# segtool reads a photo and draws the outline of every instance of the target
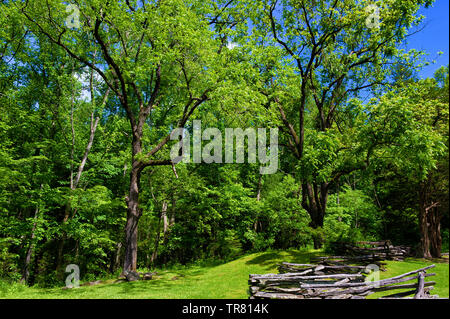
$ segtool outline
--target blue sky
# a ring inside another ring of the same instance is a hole
[[[425,50],[428,54],[427,60],[436,60],[436,63],[425,67],[419,74],[421,78],[432,77],[436,69],[443,65],[449,64],[449,0],[436,0],[433,5],[434,6],[427,9],[422,8],[419,13],[425,16],[424,23],[425,28],[421,31],[409,37],[407,47],[409,49]],[[436,53],[440,51],[444,52],[444,54],[440,56]]]

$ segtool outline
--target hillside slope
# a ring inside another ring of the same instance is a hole
[[[203,267],[197,266],[178,268],[174,270],[159,270],[158,275],[149,281],[112,284],[113,280],[107,280],[105,284],[82,287],[76,289],[64,290],[60,288],[54,288],[48,289],[32,287],[27,287],[17,284],[0,284],[0,298],[64,298],[75,299],[79,298],[94,299],[98,298],[105,299],[125,299],[129,298],[144,299],[244,299],[248,298],[248,275],[254,273],[277,273],[277,264],[283,261],[302,263],[309,263],[309,256],[318,254],[318,252],[289,250],[290,251],[278,251],[250,254],[230,262],[216,266]],[[437,264],[434,271],[438,275],[432,279],[437,282],[433,293],[442,297],[449,298],[449,265],[445,263]],[[388,262],[388,271],[381,274],[382,278],[390,277],[431,264],[430,262],[412,259],[404,262]]]

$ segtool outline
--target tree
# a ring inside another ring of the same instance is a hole
[[[407,174],[415,187],[417,193],[419,212],[418,216],[421,239],[418,254],[424,258],[440,258],[442,242],[440,227],[440,221],[444,214],[448,214],[448,125],[449,117],[448,113],[449,103],[448,89],[449,77],[448,67],[442,67],[436,72],[435,77],[405,84],[401,91],[415,106],[413,116],[415,120],[434,136],[434,142],[437,146],[421,161],[428,161],[424,164],[432,167],[422,175],[415,175]]]
[[[362,149],[352,140],[355,128],[348,118],[353,110],[349,98],[366,94],[376,95],[379,90],[387,86],[392,78],[392,65],[401,61],[405,65],[414,69],[417,52],[404,53],[399,47],[411,28],[422,20],[415,14],[421,5],[429,5],[431,1],[378,1],[375,9],[370,1],[276,1],[267,2],[259,1],[255,4],[252,19],[254,26],[253,43],[267,52],[263,70],[266,80],[265,93],[270,101],[270,108],[278,111],[288,150],[297,161],[296,174],[302,186],[302,206],[310,215],[312,228],[322,228],[330,188],[343,176],[357,170],[366,169],[377,147],[381,146],[378,140]],[[321,238],[315,238],[315,248],[321,247]],[[353,153],[356,149],[364,156]],[[274,64],[272,56],[277,56]]]
[[[178,0],[151,2],[126,1],[112,2],[94,1],[78,3],[80,25],[71,29],[63,24],[67,17],[66,7],[61,1],[37,1],[21,3],[19,10],[26,19],[30,30],[36,34],[43,34],[55,44],[64,49],[69,56],[96,72],[109,88],[130,122],[131,151],[130,180],[129,190],[126,199],[128,210],[125,231],[125,252],[124,271],[135,271],[137,262],[137,226],[143,211],[139,208],[140,178],[145,167],[163,165],[173,165],[171,159],[158,157],[160,150],[170,141],[170,129],[177,127],[183,127],[196,109],[207,102],[218,88],[227,71],[231,67],[229,50],[224,49],[227,43],[226,37],[221,37],[212,31],[209,25],[222,24],[222,30],[234,22],[222,21],[223,8],[217,7],[214,11],[209,3],[195,2],[189,3]],[[208,15],[215,17],[208,21]]]

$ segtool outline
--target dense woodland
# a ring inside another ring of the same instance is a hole
[[[379,17],[366,10],[371,1],[299,0],[212,0],[98,1],[19,0],[0,3],[0,246],[0,278],[45,286],[63,285],[66,264],[79,264],[83,279],[132,270],[211,260],[229,260],[248,252],[305,247],[326,248],[330,242],[390,239],[393,243],[413,246],[417,256],[432,258],[448,250],[449,233],[448,185],[449,177],[448,139],[449,66],[440,67],[433,78],[419,79],[418,72],[429,60],[423,51],[405,50],[404,42],[422,27],[418,8],[431,5],[431,0],[377,0]],[[260,163],[172,163],[170,132],[180,126],[192,132],[194,119],[203,121],[201,126],[218,128],[223,134],[225,128],[279,128],[278,171],[274,174],[260,174]],[[380,19],[374,27],[367,19]]]

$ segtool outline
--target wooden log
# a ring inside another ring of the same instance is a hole
[[[302,271],[302,274],[316,273],[320,271],[326,274],[339,272],[340,273],[353,272],[357,273],[365,269],[365,266],[361,266],[339,265],[327,265],[321,264],[315,267],[305,268],[298,267],[294,264],[286,265],[283,263],[278,268],[280,273],[295,272]]]
[[[260,276],[254,276],[249,279],[253,281],[274,280],[292,281],[303,280],[310,280],[321,279],[328,280],[349,278],[353,279],[358,278],[364,278],[364,275],[360,274],[338,274],[322,275],[318,275],[304,276],[293,273],[289,273],[287,274],[272,274]]]
[[[326,275],[326,273],[322,271],[315,271],[314,274],[317,275],[321,275],[319,276]]]
[[[359,287],[366,286],[379,287],[385,285],[396,284],[402,282],[413,280],[418,278],[418,276],[405,277],[405,276],[415,272],[412,272],[398,276],[382,280],[369,282],[349,283],[344,283],[339,285],[331,284],[320,284],[322,285],[314,284],[301,284],[300,288],[306,288],[304,289],[313,288],[329,288],[339,286],[340,288]],[[423,275],[426,277],[436,275],[433,273],[429,274]]]
[[[352,256],[337,256],[321,257],[317,257],[312,260],[323,261],[327,261],[332,260],[339,261],[358,260],[369,260],[382,258],[384,256],[379,256],[372,254],[368,255]]]
[[[405,257],[411,255],[411,247],[405,246],[395,246],[390,243],[390,241],[368,242],[356,242],[355,244],[341,243],[334,243],[333,246],[335,247],[336,251],[340,251],[346,255],[352,256],[364,253],[370,253],[377,257],[375,258],[380,258],[392,260],[401,260]]]
[[[282,262],[282,264],[281,265],[297,267],[315,267],[318,265],[312,264],[300,264],[294,263]]]
[[[282,277],[297,276],[300,274],[296,272],[292,272],[294,273],[275,274],[271,273],[267,274],[250,274],[249,277],[250,279],[263,278],[269,278]]]
[[[384,241],[372,241],[374,242],[368,241],[362,241],[356,242],[356,244],[360,244],[377,245],[389,245],[392,243],[388,240]]]
[[[323,269],[327,270],[328,269],[338,270],[349,269],[353,269],[357,270],[364,269],[366,268],[364,266],[346,265],[320,265],[324,267]]]
[[[259,282],[249,283],[253,286],[257,286],[262,288],[275,287],[280,287],[287,288],[291,287],[310,288],[322,288],[322,285],[327,286],[333,287],[336,281],[326,280],[305,280],[301,281],[283,280],[277,279],[279,280],[266,280]]]
[[[418,273],[435,267],[435,266],[433,263],[432,265],[416,270],[405,273],[388,279],[396,279],[408,276],[412,274]],[[427,274],[431,276],[436,274]]]
[[[250,280],[254,280],[275,279],[328,279],[332,279],[353,278],[364,278],[364,275],[360,274],[337,274],[315,275],[311,275],[307,276],[299,275],[299,273],[285,273],[283,274],[277,274],[255,275],[250,275]]]
[[[287,288],[279,287],[273,286],[275,287],[269,287],[263,291],[268,292],[275,292],[292,293],[299,293],[303,291],[301,288]]]
[[[340,281],[338,281],[334,284],[336,285],[345,284],[343,283],[348,283],[349,281],[349,279],[347,278],[344,279]]]
[[[299,274],[300,275],[306,275],[310,273],[312,273],[315,271],[312,269],[308,269],[304,271],[298,272],[300,270],[298,270],[294,268],[284,268],[280,267],[279,270],[280,273],[290,273],[295,272]]]
[[[423,298],[425,293],[424,292],[425,283],[424,279],[425,277],[424,272],[420,272],[418,276],[418,286],[415,294],[414,299],[421,299]]]
[[[260,287],[256,286],[250,286],[250,289],[249,290],[251,295],[255,294],[257,292],[260,290]]]
[[[354,274],[327,274],[319,275],[316,273],[326,272],[338,269],[345,269],[348,265],[335,266],[333,269],[326,265],[292,264],[288,266],[307,265],[311,275],[303,275],[304,271],[278,274],[266,274],[262,275],[254,274],[249,275],[250,291],[251,298],[302,299],[320,299],[324,298],[331,299],[360,299],[375,292],[401,289],[416,288],[415,290],[408,291],[404,293],[398,293],[386,297],[391,298],[399,298],[408,296],[415,293],[414,298],[431,298],[427,293],[432,289],[436,282],[425,282],[425,278],[436,274],[425,271],[436,266],[432,265],[426,267],[408,272],[394,277],[372,282],[362,282],[365,276],[360,273]],[[418,281],[414,283],[398,284],[417,279]],[[279,267],[286,267],[288,263],[284,263]],[[364,266],[359,266],[359,270],[363,270]]]
[[[258,292],[254,295],[252,296],[256,299],[304,299],[304,297],[303,295],[299,295],[286,293],[279,293],[261,292],[262,291]]]
[[[322,270],[326,268],[325,267],[324,265],[320,265],[314,268],[314,272],[317,272]]]
[[[376,287],[373,289],[375,292],[382,291],[394,290],[398,289],[417,288],[418,284],[417,283],[414,283],[410,284],[405,284],[388,286]],[[435,285],[437,283],[433,281],[429,281],[431,282],[426,282],[424,283],[424,287],[431,287]]]
[[[323,298],[325,299],[351,299],[353,295],[351,294],[338,294],[336,295],[330,296],[328,297]]]
[[[382,246],[377,246],[379,247],[352,247],[351,250],[358,251],[386,251],[390,250],[386,247]]]
[[[310,269],[306,270],[302,272],[299,273],[299,275],[306,275],[310,273],[312,273],[315,271],[313,269]]]
[[[309,294],[309,296],[328,297],[329,297],[342,294],[359,295],[367,293],[370,293],[371,287],[365,286],[361,287],[356,287],[344,289],[331,289],[327,288],[327,289],[323,288],[319,289],[312,289],[313,292]]]
[[[400,289],[413,288],[417,286],[417,283],[413,284],[402,285],[392,286],[387,286],[375,288],[370,286],[354,287],[349,288],[345,289],[313,289],[314,293],[310,293],[311,296],[329,297],[341,294],[362,295],[367,295],[371,294],[375,292],[384,291],[395,289]],[[431,290],[435,282],[426,282],[427,289],[430,285]],[[412,294],[415,290],[405,295],[406,296]]]

